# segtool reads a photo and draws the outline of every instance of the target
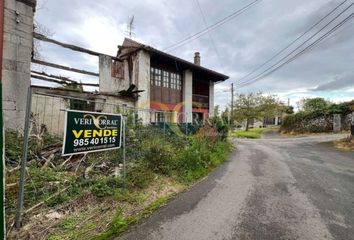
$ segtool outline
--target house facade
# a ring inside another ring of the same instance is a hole
[[[209,117],[213,116],[214,100],[214,84],[227,80],[228,76],[200,66],[201,61],[200,54],[196,52],[194,58],[194,62],[189,62],[146,45],[137,42],[126,38],[118,50],[117,57],[123,61],[119,66],[112,66],[112,76],[118,74],[125,77],[122,79],[116,79],[112,81],[111,77],[103,78],[100,77],[100,92],[119,92],[133,85],[136,90],[140,90],[135,107],[141,110],[150,110],[150,114],[142,114],[139,116],[143,123],[170,122],[170,123],[193,122],[203,122]]]

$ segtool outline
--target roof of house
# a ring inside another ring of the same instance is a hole
[[[188,69],[192,71],[197,73],[197,75],[206,77],[210,80],[215,82],[219,82],[227,80],[230,76],[225,75],[204,67],[185,60],[167,53],[147,45],[140,43],[128,38],[125,38],[123,45],[119,47],[118,56],[119,57],[125,56],[133,52],[143,49],[147,51],[154,56],[175,62],[182,70]]]

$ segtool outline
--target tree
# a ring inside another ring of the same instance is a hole
[[[332,114],[338,114],[347,115],[352,113],[353,111],[354,113],[354,100],[350,101],[352,102],[345,102],[337,104],[333,103],[329,105],[328,110],[329,113]]]
[[[248,131],[250,121],[254,119],[262,119],[266,117],[271,117],[278,113],[281,106],[277,98],[271,95],[266,96],[261,93],[251,93],[247,94],[240,94],[238,95],[234,105],[235,119],[240,122],[246,121],[246,131]]]
[[[294,114],[294,107],[292,106],[285,106],[284,108],[284,112],[287,114]]]
[[[228,107],[227,106],[221,114],[221,117],[224,123],[229,123],[230,113],[230,111]]]
[[[215,105],[217,106],[214,106],[214,116],[219,116],[220,114],[219,105]]]
[[[305,112],[318,113],[326,113],[330,105],[330,103],[323,98],[308,98],[303,100],[303,109]]]

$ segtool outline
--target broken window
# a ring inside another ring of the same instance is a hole
[[[113,60],[112,62],[111,69],[111,76],[116,78],[123,79],[124,79],[124,63],[122,62],[117,61]]]

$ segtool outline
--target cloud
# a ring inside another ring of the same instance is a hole
[[[354,58],[354,35],[354,21],[349,22],[319,45],[296,60],[263,79],[245,87],[237,88],[237,83],[240,78],[253,70],[291,42],[340,3],[343,0],[300,0],[295,1],[269,0],[259,2],[237,17],[210,32],[216,46],[216,52],[208,34],[170,52],[192,62],[194,51],[201,51],[202,65],[230,76],[230,80],[215,86],[215,104],[225,106],[229,101],[231,93],[223,91],[230,88],[230,82],[235,83],[237,93],[256,92],[260,91],[279,95],[283,100],[287,101],[286,93],[293,93],[289,96],[292,100],[314,95],[337,100],[335,95],[353,86],[349,77],[354,76],[353,62]],[[204,23],[195,1],[185,0],[108,0],[104,1],[86,0],[37,0],[43,7],[36,12],[36,21],[44,25],[56,34],[53,38],[112,55],[116,55],[117,45],[121,44],[125,33],[125,27],[129,17],[135,15],[134,39],[150,45],[158,49],[162,49],[204,28]],[[97,60],[47,44],[43,46],[42,52],[46,59],[55,61],[65,65],[97,71]],[[219,0],[217,4],[212,0],[199,0],[208,24],[215,22],[250,3],[250,0]],[[348,91],[343,98],[354,97],[352,92]],[[307,37],[324,26],[318,25]],[[347,12],[336,23],[351,12]],[[76,76],[81,79],[86,80],[83,76]],[[349,5],[347,2],[341,9]]]
[[[341,76],[335,77],[334,79],[330,81],[320,85],[311,90],[316,91],[330,91],[352,87],[354,86],[354,74],[352,73],[348,74],[345,74]]]

